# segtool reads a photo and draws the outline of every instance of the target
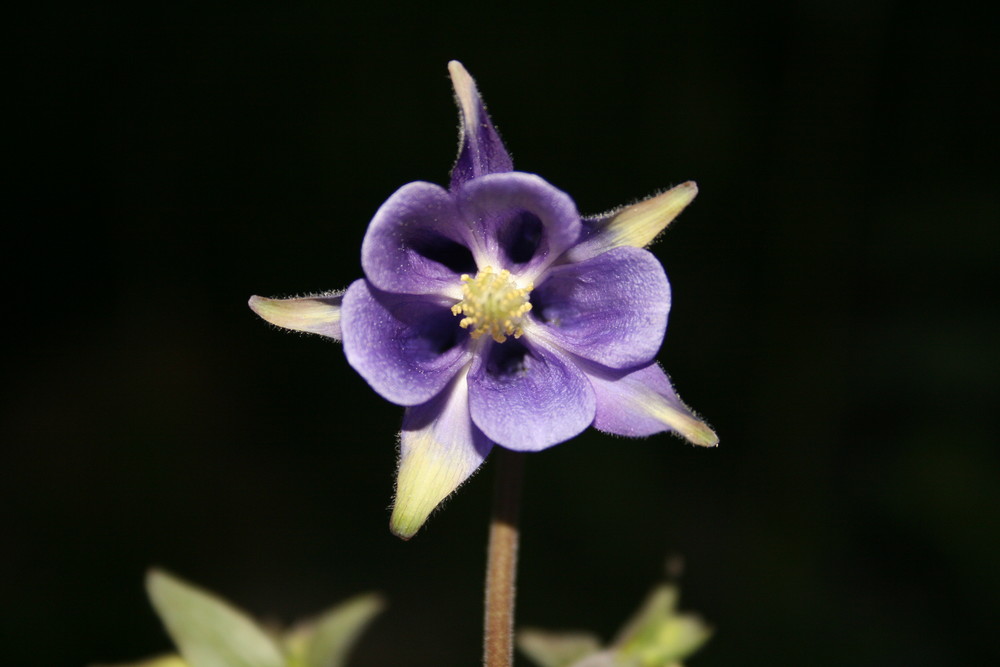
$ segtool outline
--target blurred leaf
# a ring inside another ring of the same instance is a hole
[[[654,590],[638,613],[626,624],[614,644],[620,657],[628,664],[635,664],[644,667],[668,667],[692,654],[710,638],[712,632],[697,616],[690,614],[678,614],[676,610],[679,594],[675,586],[663,585]]]
[[[540,667],[570,667],[584,658],[600,652],[601,644],[597,637],[589,633],[573,632],[558,633],[528,628],[517,632],[517,644],[519,649]]]
[[[534,629],[521,630],[517,636],[519,648],[540,667],[681,667],[680,661],[699,649],[710,637],[711,631],[696,615],[680,614],[676,611],[679,595],[677,588],[670,585],[661,585],[652,592],[638,612],[627,623],[609,649],[602,650],[599,641],[592,635],[584,633],[555,633]]]
[[[285,659],[277,645],[250,617],[211,594],[158,570],[151,570],[147,577],[147,590],[153,605],[183,657],[191,667],[285,667]]]
[[[620,631],[618,636],[613,643],[618,646],[623,646],[636,641],[642,641],[643,638],[655,633],[657,624],[664,618],[675,612],[679,597],[679,592],[675,586],[661,584],[647,598],[640,609],[634,614]]]
[[[351,599],[331,609],[316,619],[307,622],[297,627],[286,636],[285,642],[290,654],[289,667],[343,667],[346,656],[360,635],[375,616],[384,609],[385,604],[381,596],[374,594],[366,594]]]
[[[118,663],[114,665],[92,665],[89,667],[190,667],[179,655],[171,654],[148,659],[143,661],[126,663]]]
[[[632,665],[626,665],[622,663],[613,651],[609,650],[605,650],[587,657],[580,661],[573,664],[571,667],[632,667]]]

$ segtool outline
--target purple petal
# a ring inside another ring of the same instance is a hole
[[[474,423],[494,442],[510,449],[525,451],[541,450],[576,436],[592,423],[595,410],[595,397],[587,378],[573,362],[557,351],[535,344],[525,344],[522,339],[499,344],[488,342],[482,354],[476,356],[469,374],[469,394],[470,412]]]
[[[455,189],[467,181],[487,174],[511,171],[513,167],[511,158],[491,122],[474,81],[459,61],[451,61],[448,66],[460,112],[460,137],[459,154],[451,175],[451,188]]]
[[[511,172],[486,176],[467,182],[455,192],[461,218],[475,230],[472,250],[480,268],[489,265],[499,269],[506,269],[527,279],[532,279],[557,258],[578,239],[581,229],[580,218],[573,199],[538,176],[521,172]]]
[[[401,436],[400,457],[395,499],[390,526],[393,533],[406,540],[412,537],[436,507],[478,469],[493,445],[472,422],[469,413],[466,373],[460,372],[453,382],[437,396],[424,404],[406,409]]]
[[[272,299],[253,295],[249,301],[250,308],[261,318],[274,325],[287,329],[326,336],[338,341],[341,339],[340,312],[343,292],[307,297],[283,299]]]
[[[655,362],[643,368],[630,372],[618,372],[589,365],[586,369],[597,398],[597,405],[594,427],[609,433],[633,437],[641,437],[664,431],[672,431],[696,445],[713,446],[718,445],[718,438],[712,430],[681,402],[664,371]]]
[[[452,195],[438,185],[415,181],[400,188],[378,209],[369,226],[362,244],[362,265],[366,276],[376,288],[401,293],[421,294],[436,293],[460,297],[460,274],[475,273],[476,265],[469,250],[470,232],[467,226],[460,222]]]
[[[670,288],[661,264],[652,254],[639,248],[620,247],[579,263],[560,265],[548,271],[545,279],[531,294],[532,320],[543,323],[531,331],[560,347],[580,356],[614,368],[626,368],[646,364],[654,358],[663,340],[670,306]]]
[[[407,406],[424,403],[441,391],[468,360],[469,354],[466,349],[467,333],[458,327],[458,322],[448,307],[425,296],[390,294],[375,289],[364,280],[357,280],[349,287],[343,298],[342,319],[344,350],[348,361],[380,395],[392,402]]]

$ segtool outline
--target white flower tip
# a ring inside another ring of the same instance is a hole
[[[448,62],[448,68],[453,84],[457,90],[460,86],[460,82],[467,86],[472,83],[472,77],[459,60],[453,60]]]
[[[638,247],[648,246],[694,199],[699,191],[695,181],[687,181],[661,194],[624,208],[613,216],[608,223],[607,230],[613,237],[613,245],[628,245]]]
[[[390,521],[390,529],[393,534],[405,540],[412,538],[426,521],[432,512],[465,481],[478,468],[482,458],[455,452],[435,436],[433,426],[415,431],[403,431],[394,505]]]
[[[698,193],[698,187],[696,181],[687,181],[680,184],[675,188],[677,189],[690,191],[692,200]]]
[[[266,298],[255,295],[252,295],[248,301],[248,306],[256,313],[260,315],[259,309],[260,309],[262,302],[269,301]]]
[[[467,476],[458,466],[452,465],[447,456],[441,456],[438,444],[424,432],[412,437],[400,459],[395,500],[390,521],[390,532],[406,541],[414,536],[437,506],[461,484]]]
[[[397,517],[394,510],[390,523],[390,530],[393,535],[405,541],[409,541],[414,536],[421,526],[423,521],[416,522]]]
[[[659,421],[675,433],[695,445],[706,447],[714,447],[718,445],[719,439],[715,432],[703,421],[699,419],[682,403],[669,401],[660,395],[652,394],[641,400],[642,410]]]
[[[453,60],[448,63],[449,72],[455,94],[458,100],[465,121],[464,127],[474,128],[478,123],[478,92],[473,78],[459,61]]]
[[[719,443],[719,439],[716,433],[703,422],[697,421],[696,423],[688,426],[681,434],[691,443],[699,446],[708,447],[717,447]]]
[[[406,542],[413,537],[427,520],[437,503],[422,502],[418,499],[402,497],[397,493],[390,521],[389,527],[392,534]]]
[[[704,447],[718,447],[719,439],[715,432],[704,422],[699,419],[688,410],[681,411],[672,406],[664,406],[657,411],[657,415],[662,422],[666,424],[669,428],[692,444]]]
[[[147,569],[144,581],[147,591],[156,586],[158,586],[160,581],[171,578],[164,571],[157,567],[151,567]]]
[[[248,305],[256,314],[269,323],[287,329],[326,336],[337,340],[341,339],[340,320],[342,293],[331,293],[331,294],[309,297],[285,299],[272,299],[253,295],[249,300]]]
[[[254,295],[248,300],[248,305],[253,312],[266,321],[277,326],[281,326],[285,328],[293,328],[284,323],[287,319],[287,311],[289,310],[280,299],[273,299]]]

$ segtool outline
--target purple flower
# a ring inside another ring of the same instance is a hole
[[[670,304],[670,287],[661,264],[644,248],[696,196],[697,188],[691,181],[640,203],[600,216],[582,219],[570,197],[536,175],[513,171],[511,159],[489,118],[472,78],[457,61],[448,65],[461,113],[461,145],[448,189],[420,181],[403,186],[382,205],[370,223],[360,253],[365,276],[342,293],[281,300],[252,297],[250,305],[262,318],[281,327],[342,339],[348,362],[387,400],[406,407],[401,436],[399,471],[391,527],[399,537],[412,537],[434,508],[478,468],[494,445],[522,451],[538,451],[572,438],[590,426],[616,435],[643,436],[670,430],[699,445],[717,445],[716,435],[681,402],[655,358],[664,336]]]

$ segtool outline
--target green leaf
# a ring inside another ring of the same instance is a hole
[[[622,663],[613,651],[605,650],[592,655],[578,662],[574,663],[571,667],[638,667],[630,663]]]
[[[89,667],[190,667],[179,655],[165,655],[152,658],[138,662],[122,663],[118,663],[114,665],[92,665]]]
[[[648,638],[655,635],[659,624],[665,619],[674,613],[678,602],[679,594],[676,587],[669,585],[662,585],[654,589],[642,606],[623,627],[614,643],[618,646],[625,646],[635,643],[639,643]]]
[[[694,614],[680,614],[676,611],[679,595],[675,586],[663,585],[655,589],[640,610],[624,627],[614,645],[620,658],[627,663],[637,664],[642,667],[667,667],[687,657],[703,645],[711,637],[711,630]]]
[[[540,667],[568,667],[591,655],[600,651],[600,642],[593,634],[578,632],[552,632],[528,628],[517,632],[517,644],[519,649]]]
[[[153,605],[183,657],[190,667],[285,667],[285,659],[275,642],[246,614],[211,594],[159,570],[152,570],[147,574],[146,587]]]
[[[374,594],[367,594],[358,596],[336,606],[315,619],[299,626],[286,636],[285,641],[291,657],[290,663],[297,667],[342,667],[349,651],[371,620],[384,609],[385,604],[381,596]]]

